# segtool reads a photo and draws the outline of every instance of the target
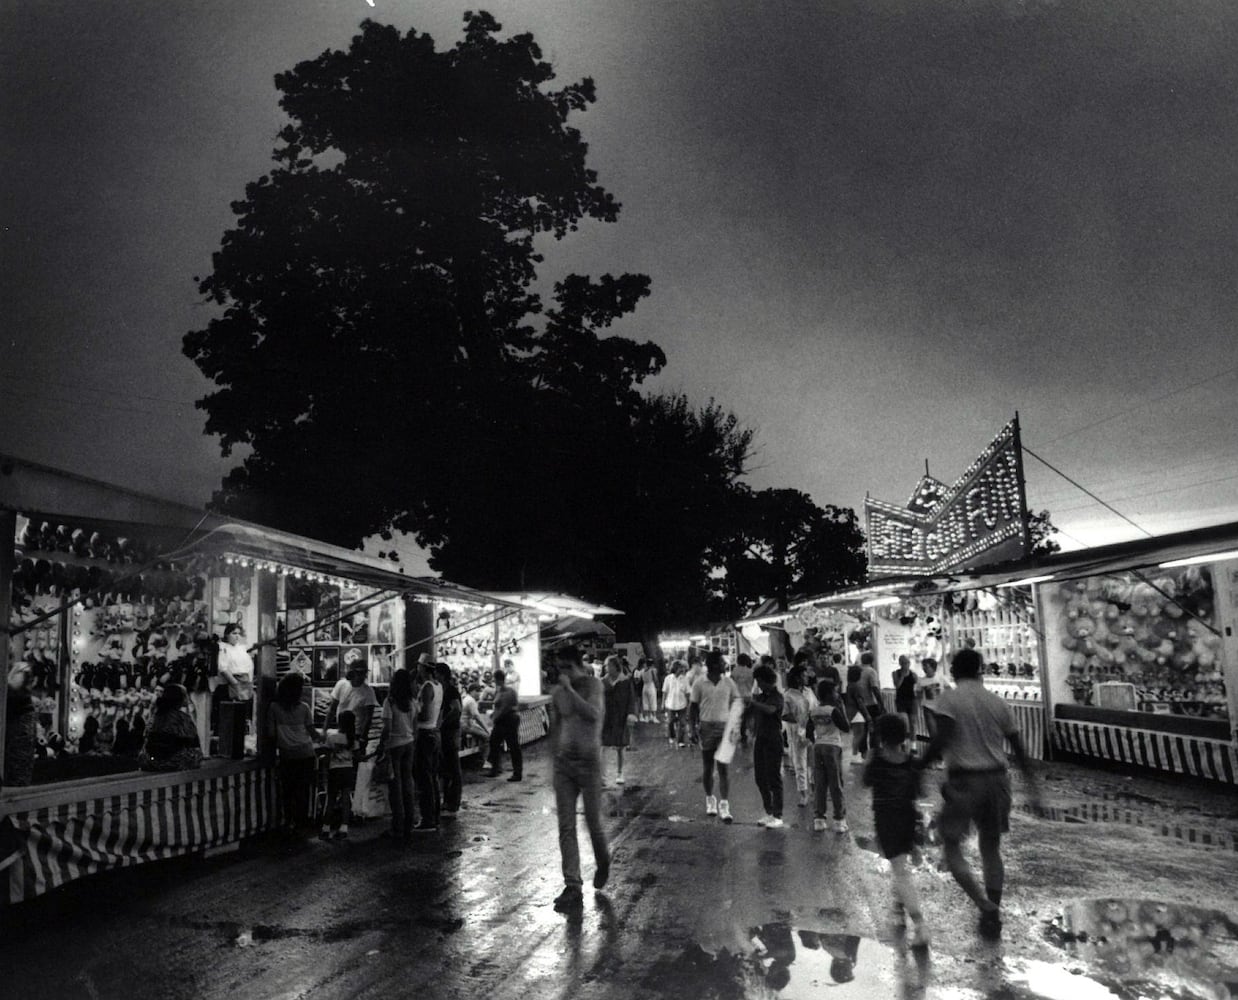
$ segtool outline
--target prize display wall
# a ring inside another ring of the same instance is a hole
[[[1218,621],[1213,571],[1209,566],[1191,566],[1145,573],[1125,572],[1042,586],[1049,657],[1049,686],[1054,703],[1160,715],[1185,716],[1208,720],[1227,720],[1229,716],[1225,678],[1224,639]]]
[[[464,691],[470,683],[485,684],[486,675],[504,667],[509,675],[508,682],[523,698],[541,695],[540,660],[540,621],[537,613],[531,610],[489,609],[473,604],[437,599],[433,601],[434,657],[451,667],[457,686]]]
[[[190,694],[189,710],[203,736],[203,753],[210,753],[211,680],[215,677],[217,637],[227,623],[238,622],[252,635],[256,619],[252,596],[253,572],[208,555],[174,563],[158,561],[155,545],[122,536],[18,516],[10,617],[10,666],[26,666],[34,711],[34,759],[29,781],[42,783],[135,769],[156,699],[166,683],[182,683]],[[10,766],[9,784],[22,783],[25,776]]]

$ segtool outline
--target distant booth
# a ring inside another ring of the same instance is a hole
[[[362,662],[381,702],[394,671],[425,652],[448,661],[463,678],[482,664],[513,658],[528,679],[525,698],[535,709],[541,700],[537,608],[437,581],[404,577],[387,562],[313,540],[223,517],[22,461],[0,456],[0,534],[12,540],[0,547],[0,615],[10,639],[0,644],[0,672],[17,686],[0,685],[0,872],[3,900],[16,903],[87,874],[186,853],[219,850],[277,824],[273,752],[263,724],[278,678],[295,669],[307,677],[306,699],[322,724],[333,687],[351,663]],[[142,771],[138,760],[158,692],[172,682],[185,685],[202,758],[200,766],[178,771]],[[362,815],[385,812],[385,790],[371,787],[362,773],[354,803]],[[244,636],[238,648],[221,640],[237,626]],[[219,670],[222,656],[236,683],[227,683]],[[371,749],[379,733],[377,713],[369,735]]]
[[[985,685],[1009,702],[1025,745],[1034,757],[1072,756],[1234,783],[1238,768],[1238,523],[1037,558],[1028,557],[1021,455],[1016,418],[951,487],[925,476],[904,508],[867,500],[870,579],[866,584],[792,604],[791,612],[802,617],[807,607],[864,612],[872,616],[872,645],[887,707],[894,708],[892,677],[899,655],[909,656],[916,671],[925,655],[937,659],[947,680],[950,659],[960,648],[975,647],[986,663]]]

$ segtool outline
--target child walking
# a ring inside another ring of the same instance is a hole
[[[916,802],[920,789],[920,771],[904,747],[909,729],[900,714],[886,714],[873,721],[878,746],[870,753],[863,775],[864,784],[872,789],[874,817],[878,842],[883,855],[890,861],[895,901],[895,932],[901,935],[906,929],[905,917],[910,917],[913,925],[911,947],[928,946],[929,936],[923,920],[919,897],[910,869],[909,857],[915,845]]]
[[[783,696],[777,689],[777,675],[772,667],[761,665],[754,671],[753,678],[759,689],[749,705],[754,717],[754,773],[766,813],[758,824],[769,829],[783,828],[782,741],[782,718],[785,705]]]
[[[847,833],[846,806],[843,788],[843,767],[842,760],[844,736],[851,728],[847,713],[843,706],[835,684],[831,679],[823,679],[817,684],[816,704],[809,709],[808,735],[812,742],[812,762],[815,790],[815,814],[813,830],[820,833],[827,829],[827,810],[832,798],[834,815],[834,830],[838,833]]]
[[[337,720],[338,729],[327,730],[326,742],[329,752],[327,798],[320,835],[321,839],[347,839],[349,835],[349,821],[351,817],[351,799],[355,788],[356,772],[355,765],[362,759],[354,751],[355,735],[355,714],[349,711],[339,713]]]

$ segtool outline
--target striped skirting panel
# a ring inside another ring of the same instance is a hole
[[[1007,703],[1015,719],[1027,756],[1038,761],[1046,758],[1046,737],[1045,714],[1041,702],[1024,702],[1009,700]],[[912,721],[912,726],[915,735],[923,741],[928,739],[928,730],[922,707],[919,707]],[[882,694],[884,706],[888,712],[895,712],[894,692],[886,690]]]
[[[548,735],[550,726],[549,711],[549,698],[544,704],[521,706],[521,718],[518,736],[521,745],[531,743]]]
[[[1182,735],[1073,720],[1056,719],[1053,724],[1053,742],[1055,747],[1067,752],[1234,784],[1238,784],[1238,747],[1230,743]]]
[[[214,776],[205,774],[182,782],[90,798],[87,791],[74,800],[9,814],[18,842],[18,857],[0,875],[7,883],[7,901],[15,904],[87,875],[225,845],[265,830],[275,822],[276,802],[274,768],[262,768]]]

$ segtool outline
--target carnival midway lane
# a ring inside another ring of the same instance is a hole
[[[310,841],[290,847],[270,837],[233,856],[158,863],[87,880],[3,913],[0,977],[4,997],[96,1000],[434,998],[804,997],[1046,998],[1238,996],[1238,798],[1232,791],[1056,764],[1040,767],[1051,812],[1043,819],[1016,808],[1007,845],[1005,932],[997,945],[977,938],[974,911],[930,850],[916,869],[934,944],[925,954],[894,947],[889,931],[886,864],[873,851],[871,812],[854,765],[848,777],[850,835],[812,833],[810,810],[797,809],[790,774],[786,830],[763,830],[749,751],[738,754],[731,795],[737,822],[728,827],[704,816],[697,753],[668,748],[653,725],[641,725],[624,786],[607,788],[603,812],[615,855],[610,884],[601,895],[587,891],[581,916],[556,914],[550,903],[561,887],[549,759],[545,745],[529,748],[523,785],[467,774],[466,807],[451,825],[404,848],[378,838],[384,823],[368,822],[347,843]],[[941,772],[931,772],[925,797],[936,801]],[[585,881],[592,878],[591,854],[582,830]]]

